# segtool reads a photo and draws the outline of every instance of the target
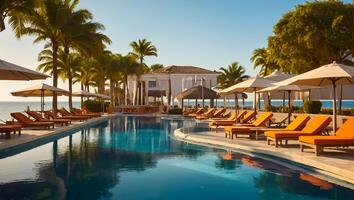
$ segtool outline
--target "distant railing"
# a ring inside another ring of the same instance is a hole
[[[130,105],[128,106],[120,106],[116,107],[115,111],[122,113],[128,114],[131,113],[140,113],[138,114],[147,113],[159,113],[163,112],[163,108],[162,110],[161,106],[154,106],[140,105],[132,106],[134,105]]]

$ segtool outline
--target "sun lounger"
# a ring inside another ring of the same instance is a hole
[[[195,118],[199,120],[207,119],[213,116],[213,114],[215,110],[215,108],[210,108],[209,110],[204,113],[200,115],[197,115]]]
[[[233,140],[234,136],[236,137],[240,134],[246,134],[250,136],[254,131],[249,128],[254,127],[265,127],[267,122],[270,120],[273,115],[273,113],[269,112],[264,112],[251,124],[247,124],[236,126],[226,126],[224,127],[225,131],[225,137],[228,137]]]
[[[193,113],[191,113],[184,116],[189,117],[196,117],[198,115],[202,114],[204,112],[204,108],[199,108]]]
[[[30,127],[34,128],[35,127],[42,128],[46,128],[51,129],[49,128],[54,128],[54,123],[52,122],[37,122],[32,120],[23,114],[19,112],[9,114],[15,119],[16,119],[19,124],[24,127]]]
[[[316,156],[319,156],[322,151],[323,151],[324,147],[331,147],[350,146],[354,146],[354,117],[350,117],[350,118],[346,120],[342,126],[336,131],[335,135],[331,136],[301,136],[299,137],[300,147],[301,151],[303,152],[305,146],[307,147],[314,148]]]
[[[284,128],[266,127],[249,127],[250,131],[253,132],[254,132],[256,140],[258,140],[260,135],[263,134],[264,134],[265,131],[282,131],[280,130],[294,131],[301,130],[311,118],[309,116],[305,115],[301,115],[301,116],[296,117],[289,125]]]
[[[331,121],[331,118],[326,116],[316,116],[300,131],[290,131],[286,130],[278,131],[267,131],[263,134],[265,134],[267,138],[267,143],[269,146],[270,142],[270,141],[274,141],[276,147],[278,147],[279,142],[281,142],[285,139],[286,145],[288,140],[297,140],[301,136],[312,135],[316,135],[320,134],[323,129],[328,126]]]
[[[82,115],[74,115],[68,111],[64,108],[59,109],[58,111],[60,114],[61,115],[64,117],[75,117],[80,118],[85,120],[88,119],[92,118],[92,116]]]
[[[21,130],[22,126],[20,125],[12,125],[0,124],[0,133],[4,133],[6,134],[6,138],[10,138],[11,137],[11,133],[17,134],[15,133],[18,132],[18,135],[21,135]]]
[[[26,111],[26,113],[37,121],[40,122],[52,122],[56,124],[63,125],[61,126],[66,125],[68,125],[71,121],[68,119],[51,119],[51,120],[43,118],[42,115],[37,112],[33,111]]]
[[[220,118],[223,114],[224,112],[225,114],[226,110],[225,108],[221,108],[217,110],[213,113],[212,119],[213,118],[218,118],[219,117]]]
[[[44,111],[44,114],[47,119],[68,119],[72,121],[83,121],[88,119],[87,117],[77,116],[59,116],[53,112],[51,111]]]
[[[244,110],[237,115],[236,112],[233,112],[230,116],[230,117],[226,119],[214,120],[209,122],[209,128],[216,128],[220,126],[230,126],[237,123],[237,121],[241,121],[239,120],[248,112]]]

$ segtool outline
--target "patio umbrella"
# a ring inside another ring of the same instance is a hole
[[[45,84],[41,84],[39,85],[38,85],[27,88],[17,91],[10,93],[14,96],[29,97],[41,97],[41,111],[43,114],[44,108],[44,97],[49,96],[53,96],[53,94],[55,91],[58,96],[65,95],[66,95],[70,92],[59,88],[58,88]]]
[[[334,62],[323,66],[307,72],[294,77],[294,81],[289,84],[296,85],[305,85],[322,86],[331,85],[333,92],[333,130],[335,131],[337,127],[336,110],[336,85],[353,84],[354,82],[354,67]]]
[[[179,93],[176,95],[177,99],[182,99],[182,103],[183,101],[183,99],[217,99],[218,97],[217,93],[213,90],[209,88],[200,86],[201,85],[196,85],[198,86],[194,86],[184,91]]]
[[[287,92],[288,94],[288,115],[287,120],[288,118],[288,124],[290,124],[291,110],[290,99],[291,101],[291,92],[294,91],[301,91],[308,90],[314,88],[319,88],[315,86],[305,86],[293,85],[289,85],[289,83],[293,81],[293,78],[291,78],[275,83],[274,86],[269,87],[262,89],[257,92],[261,93],[263,92],[280,91]]]
[[[104,100],[110,100],[111,97],[109,95],[101,94],[95,94],[95,96],[102,99],[102,109],[104,113]]]
[[[80,97],[81,101],[81,107],[83,107],[83,97],[88,97],[86,98],[91,97],[96,97],[96,94],[81,90],[82,91],[78,91],[72,92],[72,96],[76,97]]]
[[[28,80],[45,79],[50,76],[40,73],[26,68],[18,66],[18,65],[10,63],[0,59],[0,80]]]
[[[219,92],[219,94],[223,95],[224,94],[229,94],[233,93],[242,92],[254,93],[254,101],[253,104],[255,112],[257,108],[256,99],[256,92],[257,90],[272,86],[276,82],[274,81],[263,78],[259,76],[255,76],[257,77],[250,78],[247,80],[234,85]]]

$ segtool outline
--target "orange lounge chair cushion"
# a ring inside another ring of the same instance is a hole
[[[252,124],[256,127],[264,125],[268,120],[270,120],[273,115],[271,112],[265,112],[261,114]]]
[[[354,138],[343,137],[339,136],[300,136],[299,139],[300,142],[316,145],[354,145]]]
[[[265,136],[277,139],[286,138],[294,138],[304,135],[312,135],[312,133],[308,133],[301,131],[290,131],[284,130],[282,131],[268,131],[264,132]]]
[[[257,112],[255,111],[250,111],[252,112],[248,112],[246,113],[241,121],[241,123],[246,123],[251,120],[251,119],[257,115]]]
[[[307,122],[311,119],[309,116],[305,115],[301,115],[297,117],[284,129],[289,130],[293,130],[291,131],[299,130],[303,127],[304,127]]]

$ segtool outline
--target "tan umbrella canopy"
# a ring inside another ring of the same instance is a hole
[[[82,90],[80,91],[72,92],[72,96],[79,97],[96,97],[96,94],[95,93],[91,93],[86,91],[82,91]]]
[[[276,82],[274,81],[263,78],[259,76],[255,76],[257,77],[250,78],[247,80],[234,85],[219,92],[219,94],[223,95],[224,94],[230,94],[239,92],[243,92],[254,93],[254,103],[253,101],[254,106],[254,110],[256,110],[256,92],[257,90],[272,86]]]
[[[306,85],[321,86],[325,86],[332,85],[333,95],[333,128],[335,131],[337,127],[336,112],[336,85],[354,84],[354,67],[333,62],[334,63],[328,64],[323,66],[307,72],[294,77],[294,80],[289,84],[294,85]]]
[[[28,80],[45,79],[50,76],[40,73],[26,68],[18,66],[18,65],[10,63],[0,59],[0,80]]]
[[[269,87],[262,89],[257,92],[261,93],[263,92],[280,91],[287,92],[288,94],[288,124],[290,124],[291,110],[290,100],[291,98],[291,92],[294,91],[303,91],[315,88],[319,88],[320,87],[312,86],[304,86],[294,85],[290,85],[288,84],[294,80],[293,78],[290,78],[276,83],[275,82],[274,86]]]
[[[35,86],[34,86],[11,93],[13,96],[30,97],[41,97],[41,111],[43,114],[44,106],[44,97],[47,96],[53,96],[53,94],[55,91],[58,96],[65,95],[69,94],[69,91],[68,91],[58,88],[45,84],[40,84]]]
[[[81,98],[81,107],[83,107],[83,97],[96,97],[96,94],[81,90],[82,91],[77,91],[72,93],[72,96],[79,97]]]

